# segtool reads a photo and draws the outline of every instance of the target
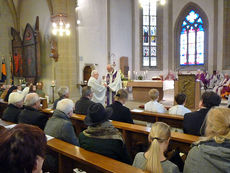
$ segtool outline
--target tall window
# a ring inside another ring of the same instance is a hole
[[[203,20],[201,16],[196,12],[193,10],[191,10],[184,20],[183,19],[180,35],[180,65],[183,66],[202,65],[204,65],[204,42],[205,32]]]
[[[145,67],[156,67],[157,65],[157,0],[146,0],[142,2],[143,12],[143,16],[142,14],[143,20],[143,26],[142,24],[143,30],[143,50],[142,48],[143,53],[143,57],[142,66]]]

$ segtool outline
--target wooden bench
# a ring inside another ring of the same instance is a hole
[[[166,113],[157,113],[144,111],[142,112],[131,111],[132,115],[132,118],[135,120],[139,120],[148,122],[152,123],[160,121],[166,123],[172,127],[176,128],[180,128],[183,129],[183,123],[184,117],[179,115],[173,115]]]
[[[88,173],[104,173],[125,172],[138,173],[142,173],[146,172],[139,169],[138,169],[129,165],[118,161],[108,157],[92,152],[85,150],[81,148],[65,142],[61,140],[55,138],[50,140],[47,143],[48,148],[52,150],[54,152],[58,154],[58,161],[59,165],[58,172],[61,173],[73,172],[74,167],[75,168],[79,168],[84,171]],[[10,125],[14,123],[12,123],[1,120],[0,121],[0,125],[3,126]]]
[[[132,124],[114,121],[112,121],[112,123],[116,128],[120,130],[126,143],[127,148],[133,159],[136,154],[136,153],[145,150],[148,145],[148,135],[151,129],[148,127]],[[180,151],[186,154],[187,154],[190,149],[191,144],[199,140],[199,138],[200,137],[187,134],[175,132],[172,132],[172,134],[170,144],[170,148],[174,149],[178,148],[179,150]],[[86,116],[82,115],[74,114],[71,119],[76,131],[77,136],[82,130],[83,130],[87,127],[86,126],[83,121],[85,117]]]

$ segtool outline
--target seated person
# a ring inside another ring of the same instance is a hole
[[[47,142],[46,137],[43,131],[37,127],[29,125],[20,124],[15,126],[15,127],[11,129],[3,130],[2,133],[0,131],[0,149],[1,147],[0,154],[0,173],[42,173],[42,167],[45,155]]]
[[[95,102],[91,101],[91,100],[93,96],[93,94],[90,86],[86,86],[82,88],[82,98],[81,96],[80,100],[77,101],[75,105],[75,111],[73,111],[77,114],[87,115],[87,111],[89,106],[93,104]]]
[[[45,98],[45,93],[43,91],[43,83],[42,82],[38,82],[36,85],[36,92],[39,96],[40,97]]]
[[[192,111],[190,110],[184,106],[186,101],[186,95],[184,94],[178,94],[175,96],[175,100],[177,104],[177,105],[174,106],[169,109],[169,114],[181,115],[185,116],[183,115]]]
[[[45,133],[49,135],[64,141],[70,143],[74,145],[79,145],[78,140],[74,131],[74,129],[71,121],[70,118],[71,117],[73,113],[73,109],[74,105],[73,101],[69,99],[62,99],[62,100],[58,102],[56,110],[55,109],[53,115],[47,122],[44,130],[45,132]]]
[[[45,126],[48,119],[48,116],[40,112],[40,100],[39,96],[35,93],[29,93],[25,98],[24,104],[24,108],[19,115],[18,119],[18,123],[21,123],[35,125],[39,127],[43,130]]]
[[[229,130],[230,124],[230,109],[226,108],[217,107],[210,110],[207,116],[206,124],[205,135],[200,141],[196,143],[190,151],[185,162],[184,173],[225,173],[229,172],[230,164],[230,128]]]
[[[132,116],[130,111],[128,107],[123,106],[126,102],[128,98],[128,93],[123,89],[119,89],[121,90],[118,90],[115,96],[115,102],[106,108],[112,110],[112,114],[109,118],[109,119],[122,122],[131,123],[133,124],[133,121]]]
[[[155,123],[154,123],[149,134],[149,135],[148,139],[151,144],[147,152],[141,152],[136,154],[133,164],[133,166],[152,173],[154,172],[159,173],[178,173],[180,172],[178,168],[175,164],[171,162],[165,157],[164,152],[167,150],[171,135],[170,126],[162,122],[157,122]]]
[[[4,99],[5,102],[8,102],[9,96],[12,92],[17,92],[17,86],[11,86],[7,92],[7,93]]]
[[[122,136],[118,129],[115,128],[108,120],[108,116],[109,116],[102,104],[98,103],[93,103],[89,108],[88,113],[84,121],[84,123],[89,127],[81,133],[80,132],[79,138],[80,146],[85,149],[90,151],[98,153],[114,159],[131,165],[131,161],[126,149]]]
[[[9,97],[8,104],[7,108],[4,110],[2,118],[3,120],[15,123],[18,123],[18,117],[21,111],[23,106],[24,96],[21,94],[17,92],[12,92],[14,93],[11,93]]]
[[[56,108],[58,101],[59,101],[65,98],[69,98],[69,88],[66,86],[62,87],[61,86],[58,90],[58,92],[59,98],[54,101],[53,108],[51,109],[56,109]]]
[[[156,89],[151,89],[149,92],[149,96],[151,100],[152,101],[150,101],[144,105],[144,110],[147,111],[155,112],[160,113],[166,113],[166,110],[164,106],[157,101],[159,97],[159,91]]]
[[[211,91],[210,92],[206,92],[202,94],[202,97],[200,103],[200,110],[194,112],[188,113],[184,115],[183,127],[184,133],[200,136],[204,135],[204,129],[205,125],[204,121],[208,112],[211,108],[215,106],[219,106],[221,99],[217,94]]]

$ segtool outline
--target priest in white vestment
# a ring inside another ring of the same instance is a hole
[[[107,105],[109,105],[113,103],[114,101],[114,97],[116,93],[119,89],[122,89],[122,83],[121,79],[120,72],[119,72],[112,67],[113,66],[109,64],[108,66],[107,64],[107,68],[108,74],[106,76],[106,81],[108,86],[107,87],[107,93],[106,91],[107,99]]]
[[[104,84],[106,85],[101,85],[98,80],[99,74],[96,70],[93,70],[91,74],[91,76],[88,82],[88,86],[90,86],[93,92],[93,94],[92,101],[96,103],[101,103],[103,106],[105,103],[106,86],[108,85]]]

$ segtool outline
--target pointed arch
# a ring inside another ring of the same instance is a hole
[[[207,69],[208,65],[208,26],[209,26],[208,22],[208,18],[206,14],[198,4],[191,2],[187,4],[181,11],[176,21],[174,30],[175,40],[174,38],[175,52],[175,58],[176,69],[184,68],[188,69],[195,69],[199,68],[203,69]]]

